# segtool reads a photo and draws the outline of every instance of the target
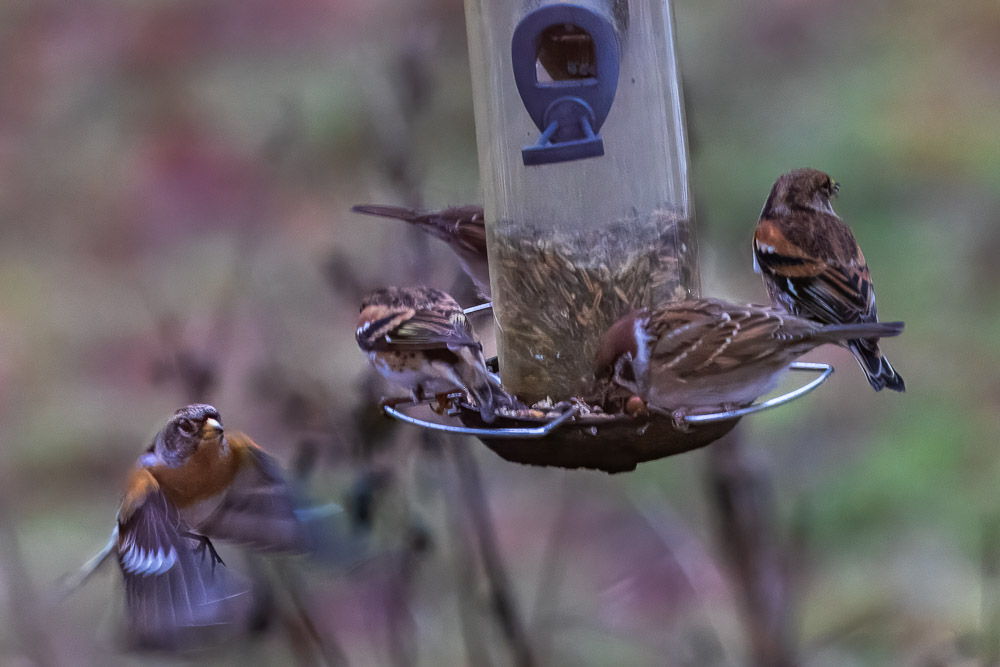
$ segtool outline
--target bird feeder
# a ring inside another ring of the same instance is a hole
[[[526,401],[559,400],[584,393],[593,385],[593,359],[600,336],[616,320],[636,308],[696,296],[699,287],[683,104],[673,41],[673,21],[668,0],[635,0],[532,3],[507,0],[465,0],[491,280],[501,378],[506,388]]]
[[[688,416],[682,425],[658,414],[608,414],[586,402],[594,390],[594,358],[600,338],[612,323],[633,310],[698,296],[699,279],[684,111],[670,0],[576,0],[572,3],[537,0],[465,0],[480,172],[483,189],[490,281],[498,347],[498,370],[504,388],[525,402],[559,407],[482,424],[478,411],[467,406],[454,409],[465,426],[434,424],[407,414],[400,403],[386,410],[397,418],[442,430],[475,435],[505,459],[530,464],[593,468],[614,472],[633,469],[637,463],[702,447],[730,431],[742,415],[785,402],[821,384],[833,369],[798,365],[801,370],[819,371],[821,375],[797,392],[740,410]]]

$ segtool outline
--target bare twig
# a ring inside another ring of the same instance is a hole
[[[286,626],[293,635],[292,648],[303,663],[308,659],[296,639],[301,636],[313,645],[325,665],[332,667],[347,667],[348,663],[346,654],[338,641],[328,629],[322,632],[316,627],[303,595],[303,587],[296,570],[286,563],[275,563],[275,569],[292,606],[294,617],[289,618]]]
[[[233,339],[239,298],[248,283],[255,266],[255,256],[261,241],[261,230],[273,207],[269,200],[269,192],[262,181],[254,191],[252,211],[241,220],[240,228],[233,236],[233,251],[230,268],[224,284],[217,295],[206,340],[200,345],[193,345],[184,335],[183,319],[171,313],[161,313],[147,294],[145,298],[147,308],[156,321],[163,351],[163,358],[154,369],[154,380],[170,379],[177,382],[186,400],[194,402],[209,402],[217,386],[222,366]],[[299,119],[295,109],[287,103],[284,114],[263,142],[258,152],[262,163],[273,172],[279,171],[287,160],[290,147],[299,128],[296,123]]]
[[[491,589],[491,607],[516,664],[522,667],[530,667],[536,663],[523,620],[517,609],[514,596],[498,546],[477,463],[463,441],[456,441],[447,448],[455,467],[466,510],[474,528],[485,573]]]
[[[109,557],[112,553],[118,540],[118,528],[116,524],[106,545],[94,556],[81,566],[78,570],[63,577],[59,584],[56,599],[62,601],[83,586],[86,582]]]
[[[982,643],[981,650],[983,667],[1000,667],[1000,513],[994,510],[985,516],[983,522],[982,575]]]
[[[553,633],[541,630],[548,621],[553,609],[558,609],[557,602],[565,568],[561,559],[561,549],[569,528],[568,519],[574,498],[572,485],[568,484],[565,476],[560,476],[560,500],[553,518],[543,558],[541,572],[535,596],[532,618],[534,626],[542,631],[538,632],[536,643],[537,656],[539,664],[546,664],[551,648]]]
[[[13,524],[6,500],[0,491],[0,567],[7,582],[10,621],[25,653],[33,664],[43,667],[58,664],[55,651],[46,630],[50,626],[42,617],[39,607],[39,600],[32,587],[20,548],[16,530]]]
[[[482,667],[492,667],[493,663],[483,635],[478,608],[476,602],[477,576],[475,548],[465,526],[466,520],[463,509],[464,500],[455,475],[443,473],[443,486],[452,551],[452,558],[457,578],[457,593],[459,612],[459,621],[466,653],[466,664]],[[421,436],[430,449],[440,449],[440,438],[436,433],[424,429]],[[443,460],[439,457],[435,457],[439,461]]]
[[[671,509],[665,498],[659,497],[652,499],[633,496],[632,501],[638,511],[656,534],[679,568],[696,596],[702,603],[703,611],[712,630],[713,638],[719,647],[719,653],[726,656],[731,664],[738,663],[731,648],[723,638],[726,634],[721,630],[725,622],[718,617],[709,601],[711,596],[708,591],[719,586],[725,579],[716,566],[716,560],[709,554],[700,540]]]
[[[398,558],[393,560],[394,569],[385,607],[388,631],[388,646],[392,663],[396,667],[409,667],[417,663],[416,657],[417,653],[416,630],[410,609],[413,583],[421,553],[425,549],[420,543],[426,541],[419,535],[415,534],[415,529],[410,529],[404,551]]]
[[[798,664],[791,628],[790,597],[784,556],[780,548],[774,500],[766,471],[761,463],[752,459],[740,437],[738,429],[708,448],[708,472],[711,503],[715,512],[720,543],[728,559],[742,597],[745,624],[752,650],[752,664],[762,667],[784,667]]]

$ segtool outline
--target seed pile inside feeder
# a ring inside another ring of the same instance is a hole
[[[623,220],[599,232],[557,236],[552,231],[533,226],[504,223],[495,225],[490,261],[497,268],[493,293],[497,318],[502,378],[506,388],[528,402],[551,396],[555,400],[586,394],[593,386],[593,360],[600,337],[614,321],[637,308],[688,298],[696,293],[696,255],[688,219],[668,210],[657,210],[643,220]]]

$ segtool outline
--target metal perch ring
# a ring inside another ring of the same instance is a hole
[[[405,413],[399,407],[411,407],[432,402],[434,398],[416,402],[410,401],[384,406],[385,413],[396,419],[425,428],[456,434],[493,438],[526,439],[543,438],[562,425],[572,421],[579,411],[579,406],[574,406],[553,419],[538,427],[530,428],[476,428],[452,425],[424,420]],[[692,424],[702,424],[722,422],[774,408],[790,402],[812,391],[825,382],[834,371],[832,366],[826,363],[794,362],[788,368],[793,371],[810,371],[820,373],[817,377],[808,383],[794,390],[762,402],[738,409],[706,414],[684,416],[683,421]]]

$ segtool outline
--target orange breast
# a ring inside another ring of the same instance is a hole
[[[156,466],[149,469],[151,474],[155,477],[168,500],[179,508],[184,508],[200,501],[217,495],[229,487],[236,475],[239,465],[239,457],[230,447],[223,448],[222,435],[213,439],[203,442],[187,462],[178,467]]]

